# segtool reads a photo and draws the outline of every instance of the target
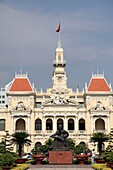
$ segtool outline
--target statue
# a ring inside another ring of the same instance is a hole
[[[67,138],[69,135],[69,133],[63,129],[61,124],[58,125],[58,129],[53,135],[49,136],[55,139],[54,140],[52,146],[51,145],[50,150],[69,150],[68,145],[69,147],[69,143]]]

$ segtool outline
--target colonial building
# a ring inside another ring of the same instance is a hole
[[[30,82],[27,74],[15,74],[15,78],[6,86],[5,90],[0,90],[0,96],[6,100],[1,100],[0,106],[0,139],[2,140],[3,135],[5,135],[5,131],[8,130],[10,135],[18,131],[24,131],[29,132],[32,143],[31,147],[25,147],[24,151],[29,153],[36,143],[44,144],[45,141],[57,130],[58,124],[62,124],[64,129],[69,132],[69,137],[74,139],[78,145],[80,143],[87,144],[91,149],[95,148],[94,143],[90,143],[91,133],[101,131],[107,134],[109,133],[113,123],[113,94],[111,86],[107,82],[103,74],[92,74],[92,77],[87,87],[85,84],[85,88],[81,91],[78,90],[74,91],[70,88],[67,87],[67,77],[65,69],[66,65],[66,61],[64,59],[64,52],[61,46],[60,38],[58,42],[58,47],[56,48],[55,59],[53,63],[54,69],[52,79],[52,87],[46,90],[46,92],[41,91],[37,91],[34,86]]]

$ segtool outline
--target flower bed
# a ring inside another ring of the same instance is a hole
[[[92,168],[94,168],[96,170],[104,170],[102,169],[107,168],[106,165],[106,164],[92,164]]]
[[[29,165],[27,164],[17,164],[17,166],[12,168],[11,170],[25,170],[29,168]]]

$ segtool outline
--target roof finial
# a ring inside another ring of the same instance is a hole
[[[20,74],[22,77],[22,66],[20,70]]]

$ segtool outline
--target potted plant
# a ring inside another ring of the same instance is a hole
[[[36,146],[32,149],[31,153],[32,151],[32,156],[34,159],[36,164],[42,164],[43,159],[45,158],[45,154],[43,154],[42,150],[42,146],[34,145]]]
[[[102,156],[103,156],[103,158],[107,164],[107,166],[113,169],[113,152],[106,151]]]
[[[75,150],[76,155],[75,153],[75,159],[77,159],[80,165],[81,164],[85,164],[88,159],[90,159],[91,155],[89,152],[89,148],[88,150],[86,145],[84,145],[78,144],[80,145],[76,145]],[[86,150],[87,152],[88,153],[85,152]]]
[[[108,141],[109,139],[108,135],[105,134],[101,132],[96,132],[98,133],[93,133],[93,134],[90,140],[92,142],[97,142],[98,143],[99,157],[95,158],[95,161],[98,163],[104,163],[104,160],[102,158],[102,147],[103,143]]]

